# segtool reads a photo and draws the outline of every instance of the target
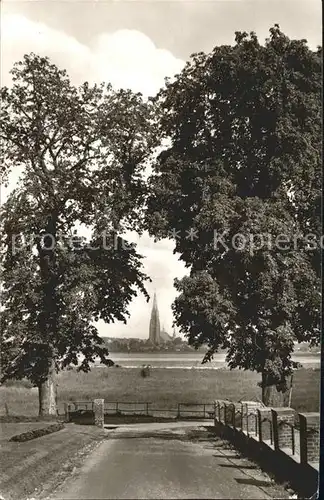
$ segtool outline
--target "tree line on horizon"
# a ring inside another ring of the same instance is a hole
[[[142,94],[123,89],[116,90],[109,84],[73,86],[67,74],[44,57],[29,53],[11,69],[12,85],[1,89],[0,131],[2,144],[2,173],[5,184],[11,172],[19,171],[20,179],[1,208],[1,256],[2,280],[1,349],[2,380],[27,377],[39,390],[40,415],[56,414],[55,374],[84,357],[78,369],[88,372],[95,358],[110,366],[109,352],[95,325],[98,320],[127,322],[129,304],[140,292],[149,300],[145,284],[151,279],[143,272],[143,257],[125,234],[147,232],[157,240],[166,237],[174,239],[175,250],[188,269],[188,275],[173,282],[178,293],[173,305],[175,324],[193,347],[208,346],[203,361],[208,362],[219,349],[226,350],[228,366],[260,372],[263,402],[282,405],[288,378],[297,366],[291,359],[295,341],[320,344],[321,252],[319,244],[294,248],[294,235],[311,234],[321,240],[321,48],[312,51],[305,40],[290,40],[275,24],[263,46],[254,33],[236,32],[234,46],[216,46],[212,52],[193,54],[180,74],[168,80],[157,95],[144,101]],[[247,239],[269,232],[275,236],[287,235],[287,248],[235,248],[229,244],[238,233]],[[215,232],[226,235],[226,244],[215,249]],[[84,226],[92,233],[89,239],[82,237]],[[166,138],[169,145],[156,154]],[[192,230],[198,237],[187,238]],[[148,165],[153,173],[146,178]]]
[[[154,345],[149,339],[135,338],[102,337],[110,353],[128,353],[145,352],[149,353],[154,352],[192,352],[195,350],[193,346],[191,346],[185,341],[179,337],[177,337],[166,342],[162,342],[158,345]],[[203,352],[208,349],[204,346],[198,349]]]

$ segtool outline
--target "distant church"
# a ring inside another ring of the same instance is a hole
[[[172,337],[162,328],[161,331],[160,324],[159,313],[157,304],[157,300],[156,293],[154,293],[153,305],[152,307],[150,323],[149,328],[149,339],[153,345],[161,345],[159,344],[172,341]]]

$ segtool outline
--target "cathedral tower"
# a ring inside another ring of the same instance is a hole
[[[154,344],[152,345],[156,345],[160,344],[160,327],[159,314],[158,310],[157,303],[156,293],[154,293],[154,296],[152,309],[150,322],[149,331],[149,340]]]

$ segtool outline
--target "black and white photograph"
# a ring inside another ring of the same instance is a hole
[[[0,229],[0,500],[218,500],[320,499],[321,400],[322,258],[324,243],[322,225],[322,2],[318,0],[2,0],[0,6],[0,155],[1,186]]]

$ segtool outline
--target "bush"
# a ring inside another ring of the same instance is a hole
[[[148,364],[147,366],[143,366],[141,370],[141,376],[144,378],[150,376],[150,367]]]
[[[59,420],[64,419],[64,415],[54,416],[49,415],[47,416],[42,416],[20,415],[1,415],[0,418],[0,423],[15,423],[36,422],[51,422],[55,421],[56,422]]]
[[[33,385],[28,379],[15,380],[17,379],[9,379],[11,380],[6,380],[2,385],[5,387],[11,387],[26,388],[30,389],[34,386]]]
[[[17,435],[14,436],[9,439],[9,441],[22,442],[28,441],[51,433],[56,432],[64,428],[64,424],[62,423],[57,423],[47,427],[33,430]]]

